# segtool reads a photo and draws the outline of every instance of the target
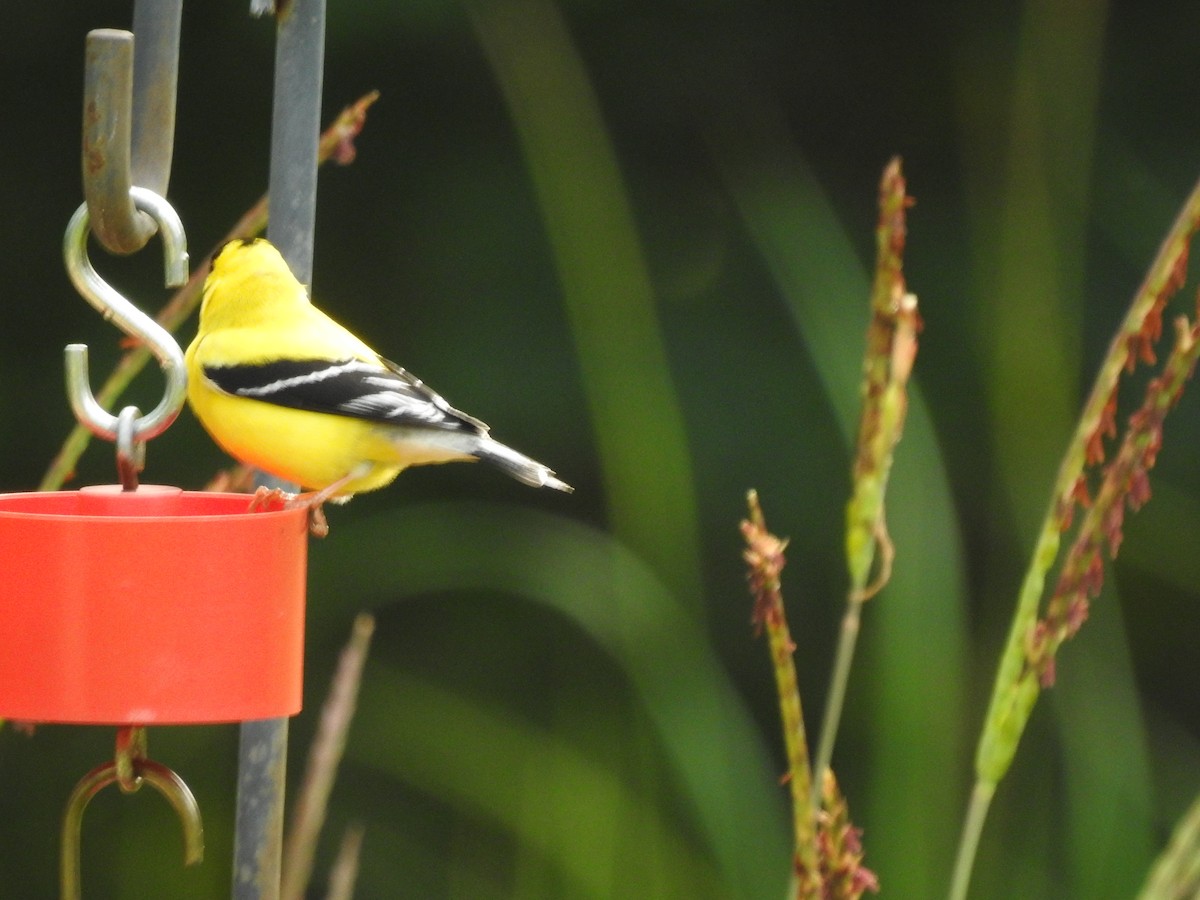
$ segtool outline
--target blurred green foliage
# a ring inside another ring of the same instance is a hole
[[[377,613],[378,631],[317,877],[349,820],[366,824],[360,897],[782,897],[790,842],[776,708],[766,648],[751,635],[737,529],[747,487],[760,490],[769,526],[792,539],[784,581],[810,729],[818,722],[845,581],[841,550],[879,172],[899,152],[914,196],[906,271],[925,318],[912,411],[893,474],[887,512],[898,554],[893,582],[868,607],[835,766],[887,896],[924,898],[944,892],[970,777],[971,753],[1021,572],[1076,410],[1126,302],[1198,171],[1193,3],[898,4],[882,9],[786,1],[429,0],[400,4],[330,4],[325,119],[372,87],[381,90],[351,166],[321,175],[314,290],[323,305],[516,446],[547,462],[578,489],[572,497],[533,492],[481,468],[450,466],[407,473],[390,490],[330,511],[332,536],[312,547],[306,709],[292,727],[293,773],[297,773],[338,650],[358,609]],[[1079,639],[1067,645],[985,831],[973,897],[1129,897],[1200,782],[1200,713],[1195,703],[1198,400],[1189,394],[1168,425],[1150,505],[1129,523],[1121,558]],[[72,422],[62,392],[61,347],[86,340],[97,373],[116,357],[118,335],[72,292],[59,259],[62,229],[80,199],[78,150],[84,33],[95,26],[128,27],[131,3],[103,0],[86,4],[9,4],[0,70],[0,418],[0,489],[31,490]],[[170,193],[198,257],[265,188],[273,30],[238,4],[190,4],[185,7],[176,152]],[[151,752],[190,782],[207,817],[208,861],[184,872],[170,810],[150,793],[98,796],[86,818],[83,883],[88,897],[220,897],[228,892],[236,739],[234,727],[152,729]],[[42,727],[33,738],[0,731],[0,896],[54,897],[59,814],[74,780],[112,753],[111,729]],[[225,461],[188,414],[150,446],[146,480],[198,488]],[[164,296],[156,251],[114,261],[95,253],[99,269],[149,309]],[[80,463],[78,483],[113,481],[111,448],[94,445]],[[160,383],[148,370],[129,399],[153,406]]]

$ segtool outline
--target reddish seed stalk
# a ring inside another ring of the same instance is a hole
[[[743,555],[748,567],[748,580],[755,600],[752,621],[756,629],[767,633],[780,708],[788,767],[787,780],[792,794],[794,841],[793,865],[797,898],[820,897],[821,879],[816,853],[815,819],[810,798],[811,787],[809,761],[801,702],[793,656],[795,646],[790,636],[782,599],[780,575],[785,562],[784,551],[788,543],[767,531],[756,491],[748,493],[749,518],[740,524],[747,545]]]
[[[784,608],[780,579],[787,541],[768,532],[756,492],[748,492],[749,517],[740,524],[747,547],[743,555],[748,566],[748,578],[755,600],[752,621],[757,631],[766,631],[780,705],[788,767],[786,778],[792,797],[794,840],[792,880],[789,895],[794,900],[856,900],[866,891],[878,892],[878,882],[873,872],[863,866],[861,832],[850,823],[848,805],[838,790],[832,771],[824,771],[820,798],[814,802],[802,708],[794,661],[795,646],[791,639]]]

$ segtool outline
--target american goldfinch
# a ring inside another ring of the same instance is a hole
[[[198,333],[186,352],[189,404],[202,425],[226,452],[246,464],[317,492],[318,503],[330,498],[337,501],[388,485],[407,466],[461,460],[484,460],[526,484],[571,491],[549,468],[490,438],[486,424],[457,410],[407,371],[381,357],[360,339],[312,305],[304,286],[297,280],[276,248],[265,239],[231,241],[218,252],[204,287]]]

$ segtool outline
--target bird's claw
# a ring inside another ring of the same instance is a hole
[[[305,508],[308,513],[308,531],[313,537],[324,538],[329,534],[329,526],[323,510],[323,499],[319,493],[295,494],[280,489],[261,486],[256,490],[249,508],[250,512],[268,511],[277,506],[283,509]]]

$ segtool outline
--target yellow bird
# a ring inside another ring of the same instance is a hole
[[[491,438],[486,424],[451,407],[444,399],[404,369],[388,361],[312,304],[304,286],[297,280],[276,248],[264,239],[230,241],[217,253],[204,287],[198,333],[186,353],[189,404],[202,425],[225,451],[245,464],[317,492],[310,500],[313,506],[386,486],[407,466],[452,461],[484,460],[528,485],[571,491],[549,468]]]

